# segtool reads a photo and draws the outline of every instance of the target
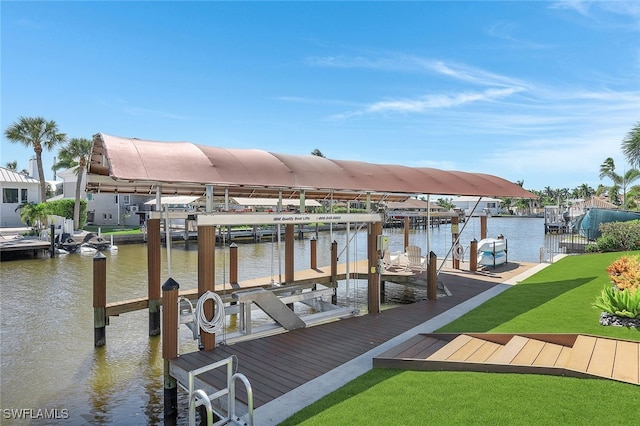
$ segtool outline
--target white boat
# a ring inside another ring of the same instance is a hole
[[[479,254],[478,259],[478,265],[487,266],[496,266],[505,263],[507,260],[507,255],[506,251],[500,251],[495,253],[484,251]]]
[[[506,239],[486,238],[479,241],[477,250],[479,254],[483,252],[495,253],[502,252],[506,251],[507,247],[507,243]]]

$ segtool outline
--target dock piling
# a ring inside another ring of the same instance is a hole
[[[163,305],[162,326],[163,330],[162,347],[162,352],[164,364],[164,414],[165,424],[175,424],[177,417],[177,381],[169,373],[169,360],[178,357],[178,300],[179,284],[170,277],[162,286],[163,296]]]
[[[474,273],[477,269],[477,257],[478,241],[475,239],[473,239],[470,244],[470,271]]]
[[[429,254],[429,260],[427,278],[427,299],[432,300],[437,300],[437,256],[432,250]]]
[[[310,241],[310,268],[313,269],[317,269],[317,241],[315,237],[312,237]]]
[[[160,284],[161,270],[161,244],[160,219],[148,219],[147,224],[148,287],[149,311],[149,336],[155,336],[160,334],[161,330],[160,308],[161,302],[161,288]]]
[[[106,311],[106,257],[103,253],[99,252],[93,257],[93,297],[94,319],[94,347],[100,347],[106,345],[106,326],[107,322]]]

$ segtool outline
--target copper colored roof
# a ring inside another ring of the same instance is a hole
[[[229,196],[274,198],[282,193],[283,198],[297,198],[303,189],[307,199],[323,199],[364,200],[369,193],[372,200],[402,201],[414,194],[459,195],[535,198],[534,194],[509,181],[493,175],[464,172],[339,160],[310,155],[293,155],[273,153],[261,150],[212,147],[185,142],[161,142],[111,136],[100,133],[94,136],[91,160],[86,189],[91,192],[106,192],[155,194],[157,185],[161,185],[161,193],[169,195],[205,195],[205,184],[213,184],[215,196],[224,194],[227,189]]]

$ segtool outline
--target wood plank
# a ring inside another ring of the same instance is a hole
[[[596,341],[596,337],[580,335],[572,348],[570,356],[564,367],[573,370],[586,372],[591,358]]]
[[[586,371],[591,374],[597,375],[598,376],[610,378],[612,374],[616,351],[617,344],[616,340],[603,338],[597,338],[594,348],[593,353]]]
[[[560,353],[554,365],[554,367],[563,368],[566,366],[571,354],[572,348],[573,347],[562,346],[561,349]]]
[[[426,337],[420,342],[419,342],[400,354],[400,357],[405,358],[418,358],[419,354],[429,354],[429,355],[433,353],[445,345],[440,345],[433,349],[432,349],[434,345],[438,344],[441,340],[430,337]],[[427,358],[423,355],[422,358]]]
[[[414,358],[424,360],[426,359],[434,353],[449,343],[449,341],[436,339],[436,343],[435,341],[431,346],[416,354]]]
[[[427,360],[438,360],[442,361],[447,360],[450,356],[467,343],[473,339],[473,338],[467,335],[462,334],[456,338],[439,350],[432,355],[427,358]]]
[[[521,351],[515,356],[511,362],[511,364],[526,365],[532,365],[533,363],[540,353],[545,345],[545,342],[538,340],[534,339],[530,339],[523,347]]]
[[[509,364],[518,354],[529,340],[530,339],[517,335],[515,335],[504,347],[496,351],[492,356],[487,359],[487,362],[499,364]]]
[[[471,338],[466,344],[461,347],[446,359],[449,361],[466,361],[475,352],[482,346],[485,341],[475,338]]]
[[[468,362],[484,362],[498,350],[504,346],[494,342],[487,341],[483,341],[480,339],[484,343],[470,356],[465,360]]]
[[[550,343],[545,343],[545,344],[541,351],[532,364],[536,366],[546,366],[551,367],[555,366],[559,356],[563,348],[566,348],[566,346]]]
[[[618,341],[612,376],[615,379],[633,383],[640,384],[640,343],[624,341]]]
[[[425,334],[417,334],[404,342],[378,355],[377,357],[384,358],[391,358],[397,356],[409,348],[425,339]]]

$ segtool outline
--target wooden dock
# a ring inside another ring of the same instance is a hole
[[[254,407],[259,407],[371,350],[404,332],[437,316],[515,275],[525,271],[533,265],[510,264],[494,272],[473,274],[462,271],[441,273],[439,277],[451,291],[452,295],[434,300],[426,300],[385,310],[377,314],[368,314],[261,338],[228,345],[220,345],[213,350],[188,353],[170,360],[170,374],[181,383],[187,383],[188,372],[232,356],[238,357],[237,371],[247,376],[253,388]],[[208,390],[224,388],[226,376],[223,371],[213,371],[200,375],[196,385]],[[248,399],[245,390],[240,386],[237,390],[237,399],[246,404]]]
[[[322,284],[327,286],[331,285],[331,266],[318,267],[320,268],[296,271],[294,281],[289,285],[302,286],[312,286],[316,284]],[[245,290],[259,288],[273,288],[272,277],[263,277],[241,281],[236,284],[216,284],[215,291],[226,301],[230,301],[231,293],[238,290]],[[147,297],[142,297],[122,301],[107,303],[106,312],[107,317],[120,315],[125,313],[148,308],[149,302]],[[413,282],[417,285],[426,280],[426,275],[413,273],[409,271],[399,270],[392,272],[387,272],[381,275],[381,281],[389,281],[400,284],[405,284]],[[349,272],[352,279],[367,279],[367,259],[356,261],[349,263]],[[192,300],[198,299],[198,289],[180,290],[179,295]],[[347,264],[337,264],[337,280],[345,280],[347,275]]]
[[[489,333],[439,334],[419,334],[394,348],[374,358],[373,363],[374,367],[432,371],[469,371],[526,373],[556,375],[586,378],[605,378],[640,385],[640,342],[628,341],[594,336],[573,334],[493,334]]]
[[[14,237],[8,238],[0,235],[0,255],[3,259],[25,257],[25,256],[36,257],[43,254],[49,250],[51,246],[50,241],[44,241],[37,238]]]

